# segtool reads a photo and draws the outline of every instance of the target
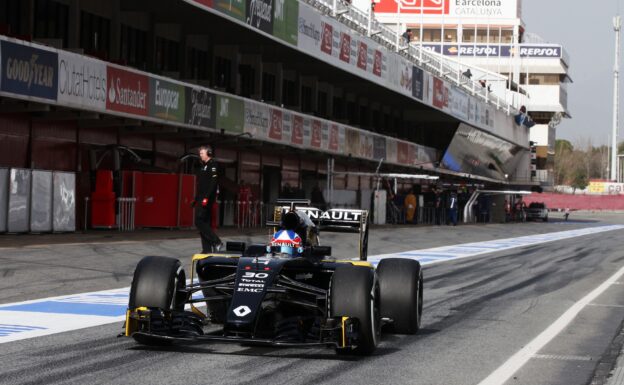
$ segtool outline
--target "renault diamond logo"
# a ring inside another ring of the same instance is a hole
[[[251,309],[249,307],[245,306],[240,306],[233,310],[233,311],[235,315],[239,317],[243,317],[251,313]]]

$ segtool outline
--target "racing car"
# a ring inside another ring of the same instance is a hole
[[[414,260],[393,258],[381,260],[376,268],[366,260],[368,213],[364,210],[335,209],[324,211],[308,206],[297,206],[302,202],[290,202],[289,206],[278,206],[271,224],[277,226],[267,245],[247,245],[241,242],[227,242],[225,252],[193,255],[189,283],[180,261],[174,258],[151,256],[143,258],[136,267],[131,287],[123,334],[141,344],[152,345],[204,341],[230,342],[273,346],[302,347],[325,346],[334,348],[338,354],[368,355],[374,352],[380,340],[382,329],[399,334],[414,334],[420,329],[423,301],[423,277],[420,264]],[[357,231],[360,235],[359,259],[343,259],[332,256],[331,247],[319,245],[319,229]]]

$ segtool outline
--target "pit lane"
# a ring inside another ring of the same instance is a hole
[[[425,305],[422,330],[415,336],[386,336],[375,356],[366,358],[336,357],[331,350],[272,349],[224,344],[198,345],[157,350],[137,346],[133,341],[115,338],[122,325],[118,323],[0,344],[0,383],[223,383],[363,383],[478,384],[549,326],[571,306],[602,283],[624,264],[624,257],[619,253],[621,229],[507,249],[425,266]],[[134,265],[143,255],[170,255],[182,257],[193,253],[198,245],[196,238],[145,242],[4,248],[0,253],[3,264],[0,305],[46,297],[125,287],[129,285]],[[566,327],[515,373],[508,383],[580,384],[589,382],[601,358],[619,330],[624,314],[622,299],[623,284],[611,286],[581,311]],[[370,255],[407,252],[455,244],[514,238],[624,223],[624,216],[615,215],[593,216],[569,222],[507,224],[481,226],[377,228],[370,232]],[[350,234],[326,234],[321,241],[334,247],[334,255],[351,256],[358,238]],[[38,370],[29,370],[36,362]]]

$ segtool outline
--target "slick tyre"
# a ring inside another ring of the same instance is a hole
[[[423,303],[423,277],[421,267],[418,261],[398,258],[391,258],[380,261],[377,270],[380,288],[380,308],[382,317],[393,319],[392,323],[385,326],[384,330],[400,334],[414,334],[420,329]]]
[[[330,310],[332,318],[344,316],[357,319],[359,326],[357,348],[336,348],[337,354],[369,355],[373,353],[377,346],[380,338],[379,287],[374,270],[367,267],[346,265],[337,267],[333,275],[330,288]]]
[[[184,308],[184,298],[180,295],[179,290],[184,288],[186,284],[185,273],[180,261],[173,258],[149,256],[143,258],[138,264],[135,270],[130,292],[129,301],[129,305],[130,309],[139,307],[158,308],[165,310],[178,310],[182,311]]]
[[[174,310],[183,311],[185,303],[185,295],[179,291],[185,288],[186,282],[185,273],[179,260],[171,258],[163,257],[148,256],[143,258],[138,264],[135,270],[129,297],[129,308],[134,309],[139,307],[158,308],[167,311]],[[138,343],[149,345],[169,345],[169,341],[161,339],[154,339],[147,337],[134,338]]]

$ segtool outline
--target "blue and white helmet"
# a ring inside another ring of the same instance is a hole
[[[280,252],[286,254],[297,256],[303,254],[303,243],[301,237],[295,232],[291,230],[279,230],[273,235],[270,243],[269,250],[270,251],[272,247],[280,247]]]

